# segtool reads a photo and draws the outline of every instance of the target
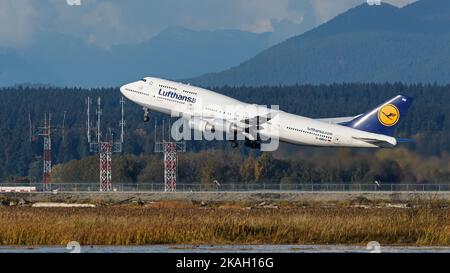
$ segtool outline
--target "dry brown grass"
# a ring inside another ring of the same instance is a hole
[[[160,209],[189,209],[197,207],[198,206],[194,205],[191,201],[161,201],[159,202],[153,202],[145,205],[145,207],[149,208]]]
[[[164,202],[143,207],[117,206],[90,208],[32,208],[6,207],[0,208],[0,245],[56,245],[75,240],[84,245],[134,245],[157,244],[365,244],[370,241],[377,241],[383,244],[450,246],[450,209],[431,206],[411,209],[381,208],[366,209],[347,207],[314,207],[304,208],[292,206],[275,209],[239,209],[238,204],[205,207],[185,202],[171,204]]]

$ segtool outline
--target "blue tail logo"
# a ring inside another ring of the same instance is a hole
[[[397,96],[387,101],[373,109],[363,114],[358,116],[354,119],[348,122],[342,123],[340,124],[342,125],[365,131],[380,134],[388,135],[393,136],[394,131],[398,124],[400,120],[400,118],[405,116],[413,100],[413,98],[402,95],[397,95]]]

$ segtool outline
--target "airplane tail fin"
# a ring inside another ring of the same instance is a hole
[[[397,96],[387,101],[373,109],[361,115],[350,121],[342,123],[340,124],[342,125],[365,131],[384,135],[393,136],[394,131],[398,124],[401,118],[405,117],[410,106],[413,100],[413,98],[402,95],[397,95]]]

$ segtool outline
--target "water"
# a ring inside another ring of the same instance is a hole
[[[372,251],[363,246],[331,245],[150,245],[146,246],[80,246],[80,253],[247,253],[270,253],[274,252],[279,253],[368,253]],[[66,253],[71,252],[66,247],[56,246],[36,246],[30,247],[0,246],[0,253]],[[381,246],[379,250],[383,253],[450,253],[450,247],[415,247],[393,246]]]

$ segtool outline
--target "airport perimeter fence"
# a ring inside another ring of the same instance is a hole
[[[194,184],[177,184],[176,190],[180,192],[201,192],[208,191],[239,192],[262,191],[286,191],[309,192],[360,192],[383,191],[393,192],[397,191],[416,192],[435,192],[450,191],[450,183],[428,184],[401,184],[397,183],[369,184],[330,183],[316,183],[282,184],[252,183],[248,184],[244,183],[230,183],[218,185],[213,185],[196,183]],[[99,192],[99,183],[53,183],[45,185],[43,183],[21,184],[4,184],[0,183],[0,192],[91,192]],[[126,183],[114,183],[112,192],[165,192],[164,183],[136,183],[132,184]]]

